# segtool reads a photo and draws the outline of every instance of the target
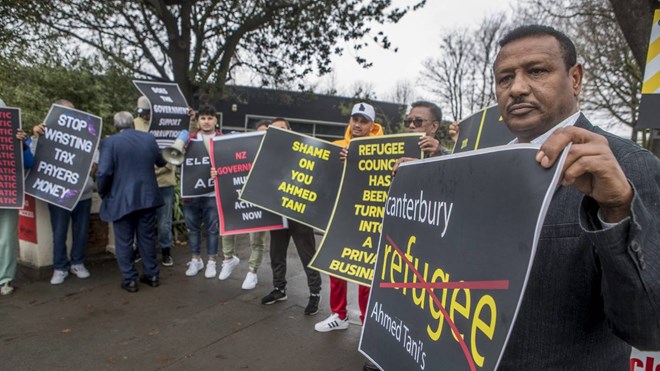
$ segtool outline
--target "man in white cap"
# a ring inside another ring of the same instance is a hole
[[[348,145],[353,138],[372,136],[383,136],[383,131],[381,125],[374,122],[375,116],[375,111],[372,105],[365,103],[358,103],[353,106],[348,126],[345,133],[344,139],[333,142],[344,147],[340,155],[343,161],[348,154]],[[331,276],[330,279],[330,305],[332,313],[329,317],[315,325],[315,330],[321,332],[327,332],[335,330],[343,330],[348,328],[349,322],[347,315],[347,281]],[[359,286],[358,293],[358,300],[361,313],[361,320],[363,320],[366,309],[370,288],[366,286]]]

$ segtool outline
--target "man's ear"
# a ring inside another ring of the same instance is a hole
[[[583,72],[583,68],[580,63],[576,63],[575,65],[570,68],[568,72],[571,79],[572,87],[574,96],[577,97],[580,93],[582,84]]]

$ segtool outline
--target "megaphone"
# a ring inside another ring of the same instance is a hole
[[[184,160],[185,152],[184,147],[188,140],[189,134],[188,130],[182,130],[178,135],[175,141],[172,146],[167,147],[162,150],[162,155],[165,160],[169,163],[173,165],[178,166],[182,164]]]

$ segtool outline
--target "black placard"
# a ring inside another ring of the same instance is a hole
[[[188,105],[177,83],[171,83],[140,81],[134,80],[133,82],[137,89],[149,100],[151,108],[151,115],[149,125],[149,132],[154,135],[158,144],[159,148],[164,148],[172,145],[180,131],[189,129],[190,118],[188,115]]]
[[[184,161],[181,166],[181,193],[182,197],[196,197],[205,196],[214,191],[214,184],[210,176],[211,163],[210,156],[202,139],[196,139],[189,142],[186,149]]]
[[[363,285],[370,285],[373,274],[373,270],[386,197],[390,185],[392,169],[396,160],[402,157],[422,158],[422,153],[418,141],[422,134],[416,133],[352,139],[349,146],[349,153],[344,170],[339,193],[328,228],[310,266],[322,272]]]
[[[532,263],[544,217],[557,184],[564,157],[551,169],[543,169],[534,158],[539,148],[531,145],[511,145],[406,164],[399,168],[388,195],[374,276],[359,349],[385,370],[494,370],[499,361],[515,319]]]
[[[245,182],[263,137],[264,132],[255,132],[251,133],[224,135],[214,137],[212,143],[212,165],[218,172],[215,184],[216,199],[220,218],[220,235],[228,235],[285,228],[285,222],[281,216],[269,212],[239,199],[239,194]]]
[[[507,144],[512,141],[515,137],[509,130],[501,117],[499,109],[497,105],[483,109],[460,122],[459,129],[459,136],[454,147],[453,153],[457,153]]]
[[[81,196],[90,172],[94,155],[99,143],[102,125],[102,119],[89,113],[59,105],[52,105],[50,110],[44,122],[46,127],[45,132],[38,140],[35,155],[35,164],[29,172],[25,182],[26,192],[34,197],[69,210],[74,208]]]
[[[270,126],[262,143],[241,195],[241,199],[252,203],[270,211],[320,230],[326,229],[338,193],[343,164],[339,159],[341,147],[325,141],[301,134]]]
[[[0,208],[15,209],[23,208],[24,200],[24,183],[22,143],[16,137],[17,132],[21,127],[20,109],[4,107],[0,109]]]

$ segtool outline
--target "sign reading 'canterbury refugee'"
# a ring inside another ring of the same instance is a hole
[[[372,287],[359,349],[385,370],[492,370],[496,368],[514,323],[531,267],[544,218],[558,180],[565,156],[551,169],[543,169],[534,158],[539,148],[531,145],[511,145],[408,163],[400,167],[385,202],[385,214]]]

